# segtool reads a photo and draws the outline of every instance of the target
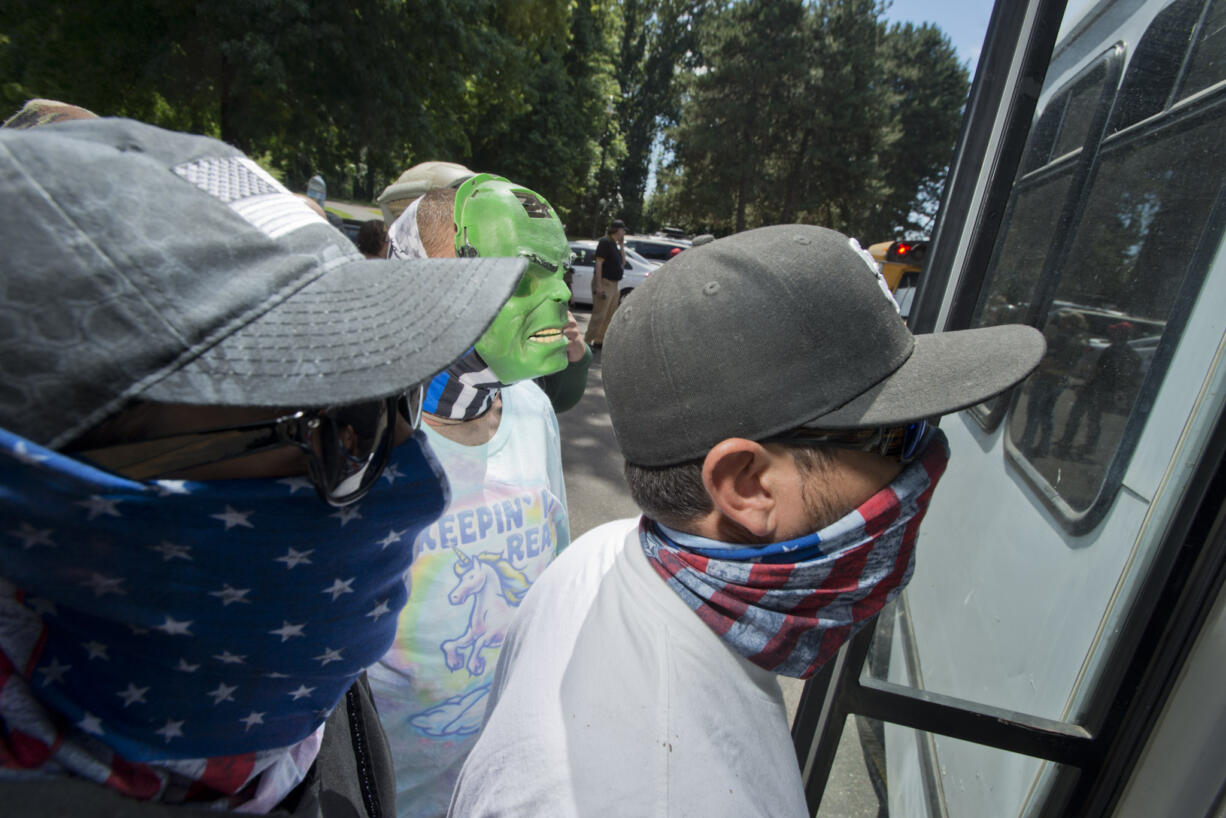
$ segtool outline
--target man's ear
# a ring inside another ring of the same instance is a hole
[[[702,475],[704,486],[715,506],[716,518],[713,522],[718,529],[716,538],[728,542],[745,541],[745,533],[753,541],[765,540],[771,536],[774,529],[777,499],[766,476],[774,460],[772,454],[759,443],[742,438],[730,438],[722,441],[709,451],[703,462]]]

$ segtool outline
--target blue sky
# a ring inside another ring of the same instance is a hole
[[[967,64],[972,77],[993,8],[991,0],[894,0],[885,17],[892,22],[934,23],[949,36],[961,60]]]

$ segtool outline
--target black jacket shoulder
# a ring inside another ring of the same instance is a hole
[[[327,721],[320,751],[305,780],[269,815],[293,818],[392,818],[396,815],[394,777],[389,748],[379,722],[364,674],[347,692]],[[79,778],[57,777],[22,781],[0,781],[0,810],[4,815],[85,818],[215,818],[219,811],[198,806],[162,804],[128,798],[118,792]]]

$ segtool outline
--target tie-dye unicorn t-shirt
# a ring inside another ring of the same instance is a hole
[[[502,390],[502,419],[493,439],[483,446],[462,446],[427,429],[428,440],[447,474],[453,496],[440,519],[418,535],[408,576],[410,602],[401,612],[394,646],[368,673],[379,714],[390,743],[396,771],[399,816],[444,816],[458,773],[482,725],[487,698],[504,633],[525,592],[570,539],[557,422],[547,398],[536,385],[527,380]]]

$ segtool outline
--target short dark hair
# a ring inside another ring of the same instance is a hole
[[[359,251],[366,255],[373,256],[377,255],[383,250],[384,244],[387,239],[387,227],[380,219],[372,219],[363,223],[358,231],[355,242]]]
[[[672,528],[681,528],[714,510],[713,504],[702,480],[704,457],[659,467],[640,466],[627,461],[624,467],[624,475],[634,502],[650,518]],[[786,441],[768,441],[786,446],[803,475],[829,468],[833,456],[829,447]]]
[[[634,502],[649,517],[673,528],[677,528],[710,512],[714,507],[703,483],[702,476],[703,457],[681,463],[657,467],[640,466],[627,461],[624,467],[624,475]]]
[[[620,229],[624,230],[626,227],[625,222],[619,219],[617,219],[612,221],[608,229],[608,233],[610,235]]]
[[[437,188],[425,193],[418,204],[417,219],[419,235],[424,248],[430,257],[439,257],[447,245],[454,247],[456,237],[455,214],[455,200],[457,191],[453,188]]]

